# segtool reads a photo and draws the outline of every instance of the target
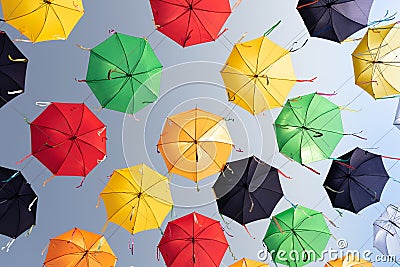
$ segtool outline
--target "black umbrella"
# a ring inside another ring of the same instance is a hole
[[[17,96],[24,92],[26,70],[28,61],[15,45],[10,39],[4,31],[0,31],[0,96],[0,107],[4,106],[8,102]]]
[[[324,184],[324,186],[332,203],[333,207],[347,210],[352,212],[357,213],[366,207],[374,203],[379,202],[382,192],[389,178],[390,178],[383,164],[381,155],[374,154],[359,148],[356,148],[348,153],[333,161]]]
[[[277,204],[283,195],[278,173],[277,169],[271,166],[254,156],[251,157],[227,163],[223,171],[218,178],[213,188],[216,195],[218,208],[220,213],[230,218],[243,225],[255,221],[269,217]]]
[[[19,171],[14,170],[3,167],[0,167],[0,233],[9,237],[15,239],[20,235],[33,226],[36,222],[37,200],[37,196],[30,185]]]
[[[368,19],[373,0],[319,0],[315,1],[311,0],[299,0],[297,8],[311,36],[325,39],[337,42],[341,42],[354,33],[367,26],[368,22]]]

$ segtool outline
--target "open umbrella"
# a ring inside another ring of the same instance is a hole
[[[375,99],[397,96],[400,94],[400,78],[398,74],[400,67],[398,51],[400,47],[400,28],[398,24],[394,23],[369,29],[352,54],[354,70],[355,83],[363,89]]]
[[[396,205],[388,205],[386,209],[377,220],[373,223],[374,241],[374,247],[378,249],[382,254],[387,255],[400,255],[400,208]]]
[[[20,171],[10,169],[4,167],[0,167],[0,233],[9,237],[15,239],[27,230],[36,224],[37,196]]]
[[[115,33],[106,40],[90,50],[90,57],[85,81],[91,89],[103,108],[119,111],[120,112],[133,114],[140,110],[157,99],[159,94],[162,66],[148,42],[146,38],[140,38],[118,33]]]
[[[301,267],[320,258],[331,236],[331,234],[324,217],[322,213],[302,206],[297,205],[278,214],[273,217],[263,240],[272,256],[274,262],[283,264],[292,267]]]
[[[24,92],[25,83],[25,79],[27,64],[28,60],[26,58],[15,45],[4,31],[0,31],[0,98],[0,107],[4,106],[6,103]]]
[[[167,267],[201,267],[199,266],[215,267],[219,266],[228,247],[227,241],[221,226],[219,222],[195,212],[169,222],[166,228],[163,236],[158,245],[158,249],[161,253]]]
[[[291,159],[301,164],[305,164],[329,158],[344,134],[340,109],[337,105],[317,93],[313,93],[288,100],[276,120],[274,125],[279,151]]]
[[[244,258],[240,260],[229,266],[230,267],[269,267],[269,265],[265,263],[258,262]]]
[[[374,0],[319,0],[315,1],[311,0],[299,0],[297,8],[311,36],[317,37],[336,42],[341,42],[354,33],[367,26],[370,10]]]
[[[111,267],[115,266],[117,259],[115,255],[104,236],[76,228],[75,228],[49,240],[51,241],[48,246],[48,251],[43,266],[50,267],[72,266],[77,267]]]
[[[373,267],[373,264],[370,262],[364,259],[360,258],[353,254],[349,254],[340,258],[333,260],[330,261],[325,264],[324,267]]]
[[[233,49],[226,63],[221,72],[228,95],[228,100],[238,105],[253,114],[257,114],[266,110],[282,106],[288,94],[296,82],[296,78],[291,61],[290,51],[283,48],[276,44],[263,35],[262,37],[249,41],[235,44]]]
[[[213,187],[217,200],[218,209],[220,213],[234,220],[242,225],[262,219],[268,218],[283,195],[278,173],[277,169],[267,164],[256,157],[251,157],[227,163],[222,173],[221,173]]]
[[[389,176],[382,162],[382,156],[358,148],[355,149],[341,156],[336,160],[333,161],[324,184],[325,189],[334,207],[344,209],[356,213],[368,206],[379,201],[383,190],[389,178]]]
[[[196,0],[172,0],[168,1],[160,0],[150,0],[150,2],[154,18],[154,22],[156,26],[157,30],[161,32],[176,42],[183,47],[185,47],[207,42],[214,41],[222,34],[221,30],[231,13],[231,9],[229,0]]]
[[[399,98],[399,103],[398,103],[396,112],[395,117],[393,124],[395,126],[399,129],[400,129],[400,100]]]
[[[197,108],[168,117],[164,127],[157,146],[167,166],[169,173],[174,173],[185,177],[196,182],[211,175],[222,171],[226,162],[230,156],[233,145],[225,120],[219,116]]]
[[[163,221],[172,208],[173,204],[169,187],[169,182],[166,177],[153,170],[143,163],[129,168],[115,170],[106,186],[100,194],[106,208],[107,214],[107,223],[112,222],[119,225],[132,234],[143,231],[156,228],[160,228]]]
[[[1,0],[2,9],[4,16],[4,21],[13,26],[29,39],[33,42],[39,42],[51,40],[63,40],[67,39],[69,35],[84,13],[82,2],[81,0],[43,0],[39,1],[23,0],[19,1],[7,0]]]
[[[88,108],[85,104],[65,103],[52,102],[31,124],[30,122],[32,154],[34,156],[56,176],[81,176],[86,177],[93,168],[106,158],[106,127]]]

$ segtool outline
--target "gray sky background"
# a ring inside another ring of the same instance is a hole
[[[232,117],[236,121],[229,121],[228,126],[235,144],[245,151],[240,153],[233,151],[232,160],[254,154],[282,170],[295,179],[281,179],[285,194],[292,202],[322,211],[340,227],[331,229],[336,238],[345,238],[351,250],[362,250],[369,249],[377,253],[372,247],[372,222],[383,212],[385,204],[400,202],[398,195],[400,184],[390,180],[384,191],[381,203],[365,209],[358,216],[344,211],[344,217],[338,218],[338,213],[333,210],[322,184],[330,165],[329,160],[309,164],[321,172],[321,176],[315,175],[295,163],[291,163],[277,152],[272,125],[280,109],[254,117],[242,109],[228,103],[219,71],[229,54],[233,44],[247,31],[246,41],[257,38],[280,19],[281,24],[269,37],[278,44],[287,48],[296,40],[304,41],[309,36],[295,8],[297,1],[246,0],[236,9],[227,22],[228,32],[215,43],[209,43],[183,49],[154,29],[149,1],[121,1],[88,0],[84,2],[85,14],[67,41],[57,41],[34,44],[16,43],[29,60],[25,94],[13,100],[0,110],[0,119],[2,123],[0,143],[1,151],[1,165],[15,169],[23,168],[23,173],[39,196],[37,224],[29,238],[22,236],[16,241],[9,252],[0,251],[0,265],[12,267],[27,266],[41,266],[45,257],[41,252],[51,238],[75,227],[99,233],[107,219],[103,203],[96,209],[97,197],[107,182],[107,177],[115,169],[145,163],[161,173],[166,174],[166,167],[160,155],[156,153],[155,147],[166,117],[197,106],[213,113]],[[92,110],[100,106],[86,84],[76,82],[73,78],[84,79],[90,52],[77,48],[75,43],[87,47],[93,47],[109,37],[109,29],[135,36],[148,36],[151,44],[165,69],[163,73],[160,99],[137,114],[139,121],[110,110],[101,110],[97,116],[107,125],[108,147],[108,158],[91,172],[82,188],[76,190],[81,178],[61,177],[55,179],[44,188],[41,183],[52,174],[34,158],[28,159],[21,166],[14,163],[30,153],[30,137],[29,126],[24,122],[24,116],[31,120],[37,117],[44,109],[34,105],[36,101],[85,102]],[[319,76],[313,84],[296,84],[289,96],[293,97],[315,91],[330,92],[337,91],[338,95],[329,99],[341,106],[346,106],[359,112],[342,111],[345,133],[362,131],[367,141],[345,136],[332,156],[338,156],[357,146],[364,148],[377,147],[373,152],[400,157],[399,141],[400,131],[392,126],[398,99],[376,101],[354,84],[351,54],[358,43],[352,42],[339,44],[319,39],[311,38],[305,47],[292,55],[294,69],[300,80]],[[128,249],[129,233],[111,223],[104,234],[119,259],[117,266],[164,266],[164,260],[156,261],[156,247],[161,237],[159,230],[146,231],[135,235],[135,255],[131,255]],[[220,221],[211,188],[217,174],[200,183],[201,191],[197,193],[193,183],[174,174],[171,188],[176,206],[175,213],[179,217],[195,210]],[[227,237],[235,256],[256,259],[258,250],[262,249],[261,241],[269,224],[269,219],[249,224],[248,229],[256,237],[255,241],[235,222],[229,224],[229,231],[234,237]],[[370,17],[371,21],[382,18],[388,9],[390,13],[400,12],[400,2],[391,0],[375,0]],[[400,164],[391,160],[385,160],[385,164],[392,176],[400,179]],[[6,31],[11,38],[21,38],[20,34],[9,25],[2,25],[1,29]],[[278,213],[291,206],[283,199],[273,213]],[[228,266],[234,262],[228,251],[221,266]],[[337,249],[336,241],[332,238],[328,246]],[[0,243],[6,245],[8,238],[1,236]],[[354,36],[361,37],[364,33],[364,29]],[[375,266],[392,266],[388,262]],[[308,266],[322,266],[321,262]]]

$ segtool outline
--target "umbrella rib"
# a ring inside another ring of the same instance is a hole
[[[249,65],[245,58],[240,51],[238,47],[239,44],[236,44],[233,49],[236,49],[237,52],[240,57],[247,67],[251,72],[254,76],[256,73],[254,71],[254,66],[253,68],[249,66]]]
[[[190,245],[189,241],[184,247],[183,245],[183,248],[176,254],[174,259],[172,261],[169,266],[173,266],[173,264],[178,257],[179,259],[179,255]]]
[[[75,11],[80,13],[84,13],[83,12],[78,10],[79,9],[75,9],[68,7],[58,4],[54,3],[51,3],[50,6],[52,5],[60,7],[71,10],[71,11]]]
[[[284,53],[278,58],[272,62],[270,64],[260,71],[258,72],[261,73],[265,71],[278,61],[290,53],[287,49],[285,49],[285,53]]]
[[[201,145],[202,144],[198,144],[201,148],[208,156],[220,169],[221,171],[223,168],[223,166],[220,166],[211,156],[208,152],[208,151],[205,150]],[[196,167],[197,169],[197,165],[196,163]]]
[[[211,38],[211,39],[215,41],[214,37],[213,37],[209,31],[204,25],[198,15],[195,11],[196,10],[193,10],[193,14],[195,15],[198,20],[200,24],[207,33]]]
[[[40,30],[35,39],[36,40],[40,36],[44,29],[46,24],[49,11],[49,9],[48,5],[45,6],[46,10],[43,24]]]
[[[384,74],[385,73],[384,70],[381,70],[380,66],[377,66],[378,70],[379,68],[380,73],[379,73],[382,78],[395,90],[399,93],[400,93],[398,89],[394,86],[393,87],[392,83],[387,80]],[[392,65],[384,65],[386,66],[385,69],[389,67],[390,66],[395,67]],[[386,90],[385,86],[383,86],[385,89]]]
[[[273,99],[280,105],[281,105],[279,100],[271,93],[269,91],[267,88],[268,87],[265,87],[264,83],[260,82],[260,83],[267,93],[272,96]],[[274,88],[277,93],[284,99],[286,98],[284,97],[280,94],[280,91],[275,89],[275,88],[271,86],[273,88]]]
[[[81,149],[78,141],[74,140],[74,142],[81,156],[82,162],[78,160],[76,161],[80,164],[78,165],[81,165],[83,170],[83,175],[84,173],[83,177],[86,177],[88,173],[87,172],[87,168],[85,163],[85,159],[83,153]]]
[[[112,65],[113,66],[118,69],[122,72],[127,73],[124,70],[109,60],[99,54],[93,49],[91,49],[90,52],[90,54],[92,54],[100,59],[105,61]]]
[[[101,106],[106,107],[107,107],[108,104],[115,99],[116,96],[122,91],[129,80],[130,79],[126,79],[122,84],[121,86],[113,96],[103,105]]]
[[[113,214],[109,216],[107,220],[110,221],[111,221],[112,218],[124,208],[128,205],[133,201],[139,198],[135,197],[134,197],[126,203],[122,205],[121,206],[121,207],[117,209],[119,210],[116,210]],[[135,217],[135,221],[136,223],[137,212],[135,212],[136,216]],[[139,209],[139,205],[140,201],[138,201],[137,209],[138,207]],[[132,209],[136,207],[135,206],[131,206]],[[125,220],[128,218],[127,216]]]
[[[162,26],[161,24],[159,28],[164,27],[176,21],[186,14],[188,11],[189,10],[186,10],[184,11],[179,15],[173,19],[167,22],[163,25]]]
[[[186,130],[185,128],[181,126],[173,120],[170,118],[166,118],[173,123],[186,133],[187,135],[193,139],[193,141],[194,141],[196,137],[192,137]]]
[[[57,105],[53,105],[62,116],[65,120],[66,124],[67,122],[68,127],[70,130],[70,134],[73,135],[73,131],[74,132],[72,128],[71,127],[67,118],[64,114],[59,108]]]
[[[333,108],[332,109],[319,114],[318,117],[315,118],[308,122],[307,125],[309,125],[322,116],[323,116],[331,112],[339,109],[337,106]],[[337,114],[333,117],[333,118],[337,116]],[[315,129],[318,130],[323,130],[321,129]],[[327,124],[323,125],[326,126],[326,125]],[[340,114],[340,109],[339,111]],[[311,128],[314,129],[316,128]]]
[[[62,25],[62,22],[60,18],[52,5],[49,5],[54,13],[56,17],[60,24],[64,34],[64,37],[68,37],[67,36],[63,23]]]
[[[116,38],[120,44],[125,57],[125,59],[127,66],[129,72],[130,70],[130,68],[127,54],[125,50],[125,48],[122,43],[118,34],[116,34]],[[143,48],[142,53],[138,61],[137,60],[137,64],[136,66],[138,65],[144,53],[144,49]]]
[[[277,194],[284,195],[283,192],[279,192],[268,188],[269,189],[262,187],[260,187],[256,190],[263,190],[272,192]],[[254,190],[253,192],[255,192]]]
[[[14,80],[16,79],[14,79],[9,75],[2,70],[0,70],[1,73],[5,75],[4,76],[10,77],[9,78],[13,83],[17,85],[17,87],[22,89],[22,87]]]
[[[226,14],[230,14],[233,12],[229,11],[221,11],[211,10],[200,8],[195,7],[195,8],[192,9],[205,12],[215,13]]]

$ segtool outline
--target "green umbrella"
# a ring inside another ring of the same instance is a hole
[[[330,230],[329,230],[323,214],[320,212],[297,205],[278,214],[273,217],[263,241],[271,255],[274,262],[283,264],[292,267],[301,267],[320,258],[331,236]]]
[[[109,109],[131,114],[135,113],[156,100],[159,94],[162,66],[148,42],[145,38],[139,38],[118,33],[114,34],[94,48],[90,50],[90,56],[86,79],[87,83],[100,103],[102,107]]]
[[[274,124],[279,151],[290,158],[301,164],[305,164],[316,161],[329,158],[344,134],[341,115],[339,107],[322,96],[317,93],[313,93],[288,100],[279,115]]]

